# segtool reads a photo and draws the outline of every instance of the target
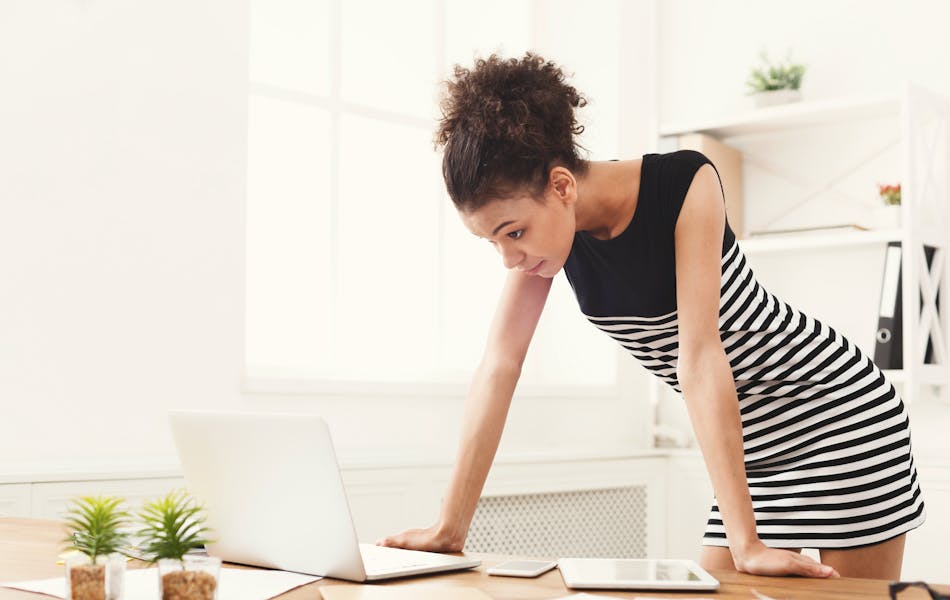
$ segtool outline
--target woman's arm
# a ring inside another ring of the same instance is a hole
[[[424,529],[411,529],[379,541],[380,545],[432,551],[460,551],[463,547],[474,512],[500,440],[510,404],[530,342],[536,328],[552,283],[551,279],[526,275],[513,269],[507,277],[489,334],[484,355],[475,373],[465,404],[462,432],[455,464],[437,525]]]
[[[724,204],[717,174],[711,165],[706,164],[698,170],[686,196],[675,230],[676,275],[679,328],[679,352],[677,374],[690,417],[716,496],[734,563],[738,570],[760,575],[800,575],[822,577],[835,575],[834,570],[798,553],[768,548],[759,540],[745,471],[741,421],[735,382],[718,332],[721,271],[721,253],[725,224]]]

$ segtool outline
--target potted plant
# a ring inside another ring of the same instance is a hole
[[[806,67],[802,64],[795,64],[791,62],[791,54],[788,55],[787,64],[770,64],[766,51],[762,49],[759,55],[762,63],[760,67],[752,69],[746,83],[755,99],[756,106],[761,107],[801,100],[800,86]]]
[[[892,228],[900,226],[901,202],[901,183],[895,184],[878,184],[878,193],[882,203],[873,212],[876,218],[876,227]]]
[[[151,561],[158,563],[159,589],[162,600],[214,600],[217,594],[220,558],[203,555],[188,555],[189,551],[202,548],[208,541],[204,536],[210,531],[205,525],[206,518],[203,508],[186,491],[172,491],[164,497],[144,504],[139,514],[144,526],[137,534],[142,538],[141,544],[143,552]]]
[[[71,500],[67,506],[66,519],[67,537],[65,541],[70,549],[78,552],[66,558],[66,600],[121,600],[123,596],[124,579],[126,559],[117,552],[128,542],[128,535],[123,529],[129,522],[129,513],[121,509],[122,499],[108,496],[82,496]]]
[[[895,185],[888,185],[878,184],[879,194],[883,201],[885,206],[900,206],[901,202],[901,184],[899,183]]]

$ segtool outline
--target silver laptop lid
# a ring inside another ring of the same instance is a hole
[[[231,562],[359,581],[365,580],[366,575],[328,427],[321,417],[309,415],[206,411],[171,411],[169,415],[174,439],[189,489],[205,504],[214,542],[208,548],[209,553]]]

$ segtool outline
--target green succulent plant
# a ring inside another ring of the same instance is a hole
[[[806,69],[805,65],[792,63],[790,51],[787,60],[787,64],[771,64],[766,52],[763,48],[759,54],[762,63],[761,67],[752,69],[746,83],[750,90],[749,94],[765,91],[785,89],[799,89]]]
[[[122,529],[128,524],[130,517],[129,513],[121,509],[123,499],[109,496],[83,496],[71,499],[67,507],[66,519],[67,537],[64,541],[72,548],[88,556],[95,563],[98,556],[104,556],[118,551],[128,542],[128,534]]]
[[[210,531],[205,525],[204,509],[193,497],[183,490],[171,492],[162,498],[145,503],[138,515],[145,526],[137,533],[141,538],[142,551],[153,562],[163,558],[182,560],[185,554],[191,550],[203,547],[208,541],[204,536]]]

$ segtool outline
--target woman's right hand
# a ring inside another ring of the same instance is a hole
[[[409,529],[395,535],[386,537],[376,542],[378,546],[392,547],[433,552],[461,552],[464,545],[465,536],[451,533],[444,527],[438,525],[427,528],[415,529]]]

